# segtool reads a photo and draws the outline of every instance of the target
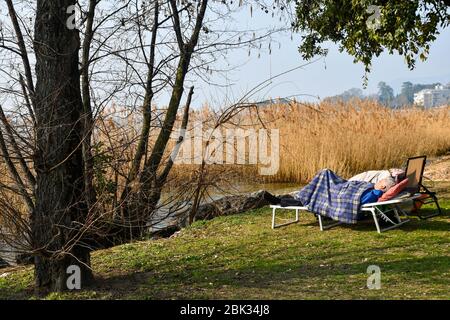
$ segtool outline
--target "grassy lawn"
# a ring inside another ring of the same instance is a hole
[[[301,214],[301,223],[274,230],[270,228],[271,212],[269,208],[251,211],[244,214],[219,218],[206,222],[198,222],[170,239],[137,242],[93,253],[92,261],[98,282],[91,288],[74,293],[52,294],[46,297],[50,299],[202,299],[436,299],[450,299],[450,200],[441,201],[445,214],[425,221],[414,218],[400,228],[378,235],[372,221],[355,226],[340,226],[324,232],[319,231],[315,218],[310,214]],[[30,267],[14,271],[2,277],[4,270],[0,270],[0,299],[24,298],[34,298],[32,287],[32,270]],[[369,265],[378,265],[381,269],[381,290],[370,290],[366,288],[367,275],[366,270]]]

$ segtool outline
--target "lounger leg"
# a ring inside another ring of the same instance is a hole
[[[384,213],[379,209],[378,209],[382,219],[393,224],[391,226],[381,229],[379,224],[377,212],[376,213],[377,208],[375,208],[371,209],[371,210],[377,230],[379,234],[382,232],[396,228],[400,226],[409,221],[409,219],[402,221],[398,213],[399,209],[396,205],[393,209],[395,218],[398,222],[397,223],[386,216],[383,217]]]
[[[289,225],[294,223],[298,223],[299,221],[299,209],[295,209],[296,213],[295,220],[290,221],[282,224],[277,225],[275,224],[276,210],[277,208],[274,207],[273,209],[272,216],[272,229],[274,229],[280,227]]]
[[[400,208],[399,209],[396,205],[394,208],[394,213],[396,220],[397,218],[398,223],[401,223],[402,222],[398,212]]]
[[[426,219],[437,216],[442,214],[442,212],[436,196],[432,196],[432,198],[436,206],[437,210],[437,212],[436,213],[421,217],[419,218],[423,219]]]
[[[319,217],[318,218],[319,223],[320,231],[324,231],[323,227],[322,218],[320,214],[319,214],[315,216]]]
[[[325,225],[324,224],[322,218],[323,217],[319,214],[317,214],[318,219],[319,223],[320,231],[323,231],[334,227],[342,224],[343,223],[339,221],[335,222]]]
[[[428,215],[422,215],[418,214],[418,217],[423,220],[425,220],[439,215],[443,213],[442,212],[439,204],[438,201],[437,197],[433,195],[430,195],[432,201],[430,202],[425,203],[428,204],[435,202],[433,203],[436,205],[437,211]]]
[[[376,214],[375,209],[372,208],[371,211],[376,227],[378,233],[381,234],[381,230],[379,225],[378,218]]]
[[[427,204],[430,203],[434,202],[436,206],[437,210],[437,212],[427,215],[424,216],[419,214],[418,217],[421,219],[428,219],[442,214],[442,211],[438,202],[438,199],[435,193],[431,192],[428,188],[421,184],[421,187],[426,191],[421,193],[423,194],[427,194],[431,199],[431,202],[426,202]],[[424,204],[426,200],[422,201],[423,200],[416,200],[422,202],[422,204]]]
[[[273,208],[272,217],[272,229],[275,229],[275,222],[276,208]]]

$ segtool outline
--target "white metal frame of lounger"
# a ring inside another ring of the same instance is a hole
[[[361,211],[371,213],[374,220],[377,231],[379,233],[399,227],[409,221],[409,219],[401,221],[400,214],[407,216],[406,212],[399,207],[401,205],[420,197],[420,193],[407,198],[399,199],[395,199],[387,201],[367,204],[361,206]],[[307,207],[303,206],[289,206],[283,207],[279,205],[271,205],[272,211],[272,229],[288,225],[299,222],[299,211],[309,211]],[[296,214],[295,220],[289,221],[287,223],[279,224],[275,224],[276,209],[295,210]],[[315,214],[318,218],[320,230],[323,231],[339,225],[344,223],[341,222],[334,222],[330,224],[324,225],[323,218],[320,214]],[[391,226],[384,228],[380,228],[379,218],[392,224]],[[394,213],[394,217],[395,221],[387,216],[386,214],[393,211]],[[388,210],[383,210],[379,207],[388,205],[389,206]]]
[[[270,206],[273,210],[272,219],[272,229],[273,229],[285,226],[299,222],[299,212],[301,211],[305,211],[309,212],[308,208],[307,207],[299,206],[287,206],[283,207],[279,205],[272,205]],[[296,211],[296,215],[295,220],[289,221],[285,223],[280,224],[276,224],[275,221],[276,213],[276,209],[294,210]],[[327,229],[331,228],[340,224],[342,224],[342,222],[335,222],[331,224],[324,225],[322,218],[322,217],[323,216],[315,214],[318,218],[319,222],[320,230],[323,231]]]

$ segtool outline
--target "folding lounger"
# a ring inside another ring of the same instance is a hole
[[[391,199],[392,200],[367,204],[361,206],[360,210],[362,214],[371,214],[375,224],[378,233],[398,227],[409,221],[409,219],[403,220],[399,217],[402,215],[407,216],[406,212],[400,207],[404,204],[415,200],[420,197],[420,193],[406,198]],[[272,227],[273,229],[295,223],[299,222],[299,215],[300,211],[308,211],[308,208],[303,206],[295,206],[283,207],[279,205],[271,205],[272,211]],[[295,220],[289,221],[282,224],[276,224],[276,210],[280,209],[291,210],[295,210],[296,212]],[[318,219],[320,230],[323,231],[344,223],[338,221],[334,221],[331,223],[325,224],[324,217],[318,214],[315,214]],[[389,224],[387,227],[382,228],[380,224],[380,219]]]
[[[428,218],[440,214],[441,212],[436,195],[424,187],[421,181],[426,160],[425,156],[408,158],[406,173],[406,177],[408,177],[408,184],[405,191],[413,195],[405,197],[400,196],[391,200],[387,201],[371,203],[362,205],[359,212],[364,215],[371,215],[374,221],[378,233],[399,227],[410,220],[401,220],[400,215],[406,216],[408,215],[400,206],[410,203],[422,197],[423,194],[427,194],[431,198],[431,202],[435,202],[439,212],[421,218]],[[307,206],[291,206],[283,207],[279,205],[271,205],[272,210],[272,229],[299,222],[299,211],[308,211]],[[276,216],[276,209],[292,210],[296,211],[295,219],[282,224],[277,225],[275,220]],[[335,221],[326,225],[324,223],[324,217],[318,214],[315,214],[318,219],[320,230],[322,231],[344,223]],[[387,223],[387,227],[382,228],[380,224],[380,219]]]

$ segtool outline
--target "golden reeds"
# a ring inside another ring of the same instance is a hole
[[[309,181],[320,169],[329,168],[346,178],[363,171],[403,166],[407,157],[424,154],[430,156],[440,155],[450,150],[450,107],[425,110],[413,107],[394,110],[386,108],[372,100],[354,100],[346,103],[333,103],[307,104],[297,103],[272,105],[258,108],[258,118],[251,112],[240,114],[238,123],[247,129],[250,125],[257,128],[263,127],[255,119],[260,118],[267,129],[280,129],[280,167],[277,174],[269,176],[257,176],[256,166],[228,165],[230,173],[242,172],[239,180],[269,182],[294,182],[303,183]],[[188,170],[186,165],[179,171],[175,165],[173,176],[184,176]]]
[[[450,108],[444,108],[425,110],[414,108],[408,108],[397,110],[388,109],[375,102],[366,100],[355,100],[348,103],[331,104],[327,103],[315,104],[293,104],[289,106],[277,105],[264,109],[263,114],[269,121],[269,127],[280,129],[281,158],[280,169],[277,175],[269,177],[265,180],[273,181],[294,182],[304,182],[310,180],[321,168],[330,168],[344,177],[348,177],[356,173],[372,169],[383,169],[400,166],[405,163],[407,157],[424,154],[429,156],[438,155],[450,150]]]

